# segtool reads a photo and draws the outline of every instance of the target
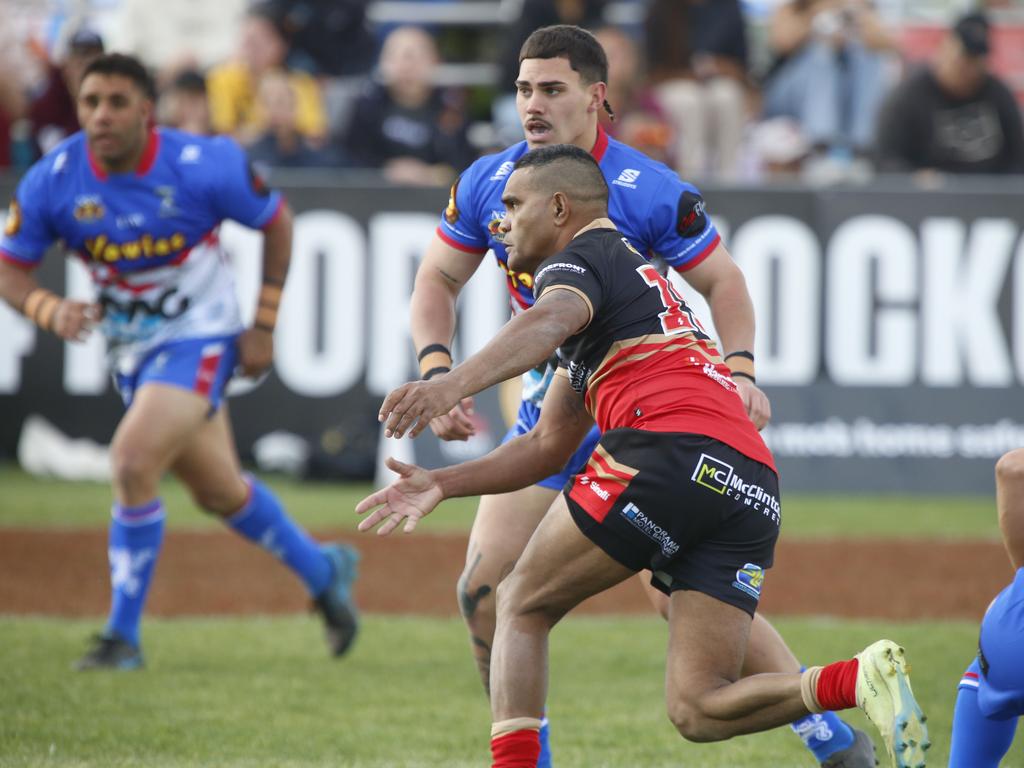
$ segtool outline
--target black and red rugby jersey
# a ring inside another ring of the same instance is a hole
[[[649,431],[694,433],[709,436],[774,469],[773,457],[744,410],[742,401],[715,344],[690,309],[664,276],[642,257],[615,228],[599,226],[579,233],[564,250],[543,262],[535,272],[534,290],[537,300],[550,290],[569,290],[580,296],[592,311],[588,325],[559,348],[559,375],[567,375],[573,388],[583,395],[586,407],[602,431],[623,427]]]

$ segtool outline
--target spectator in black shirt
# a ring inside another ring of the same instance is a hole
[[[943,40],[937,55],[931,65],[913,74],[890,94],[881,113],[877,141],[878,165],[881,171],[931,170],[955,173],[996,174],[1024,173],[1024,135],[1020,110],[1009,88],[989,71],[990,32],[987,18],[978,12],[961,17]]]
[[[353,166],[380,169],[388,180],[398,184],[447,186],[454,178],[457,170],[469,164],[476,157],[467,138],[463,104],[456,94],[439,89],[433,84],[439,57],[434,40],[428,33],[417,27],[406,26],[395,29],[386,38],[381,52],[378,81],[370,83],[357,101],[344,142],[345,151]]]

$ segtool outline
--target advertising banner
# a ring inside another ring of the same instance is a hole
[[[922,191],[881,183],[869,186],[827,189],[705,189],[710,211],[747,280],[757,310],[757,379],[771,398],[774,419],[764,434],[778,459],[785,490],[991,493],[994,464],[1002,452],[1024,445],[1024,258],[1022,188]],[[432,465],[462,460],[492,448],[506,427],[494,392],[479,400],[480,436],[469,444],[439,444],[430,437],[379,446],[375,413],[385,392],[417,374],[408,325],[408,304],[417,265],[446,201],[446,191],[308,183],[281,185],[296,212],[293,262],[277,328],[275,370],[261,383],[234,382],[231,410],[241,452],[250,457],[259,438],[283,430],[307,441],[329,475],[332,470],[360,475],[344,458],[382,450]],[[5,306],[0,306],[0,460],[14,459],[24,418],[38,413],[68,435],[108,442],[122,410],[105,369],[102,340],[67,345],[42,332]],[[489,255],[460,298],[456,360],[482,347],[509,316],[502,275]],[[220,232],[237,271],[242,310],[251,317],[260,280],[260,235],[230,223]],[[83,268],[54,249],[38,272],[41,282],[57,291],[85,298],[90,292]],[[673,275],[707,325],[711,320],[704,301]],[[0,183],[0,200],[10,199],[13,185]]]

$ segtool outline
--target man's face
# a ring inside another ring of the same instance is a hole
[[[92,73],[83,80],[78,95],[78,117],[92,152],[106,167],[118,170],[127,170],[123,166],[136,159],[145,141],[152,110],[152,103],[132,80],[121,75]]]
[[[572,69],[567,58],[523,59],[517,83],[516,107],[530,148],[558,144],[574,144],[589,151],[593,140],[592,130],[596,124],[596,114],[603,101],[605,85],[601,83],[586,85],[582,82],[580,74]]]
[[[969,53],[955,34],[948,34],[940,46],[936,70],[940,84],[951,95],[957,98],[968,98],[973,95],[981,88],[988,74],[988,62],[985,56],[974,56]]]
[[[552,196],[543,193],[530,184],[531,167],[515,170],[508,179],[501,199],[506,207],[506,213],[499,230],[505,235],[504,242],[508,256],[508,266],[515,271],[533,273],[542,261],[557,252],[557,240],[559,232],[554,220],[554,208]]]

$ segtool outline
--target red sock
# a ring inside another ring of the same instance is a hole
[[[492,768],[535,768],[540,754],[539,732],[535,729],[522,729],[491,738],[491,748],[493,760]]]
[[[845,661],[836,662],[823,667],[820,673],[815,694],[819,703],[825,710],[834,711],[856,707],[856,685],[859,661],[855,658]]]

